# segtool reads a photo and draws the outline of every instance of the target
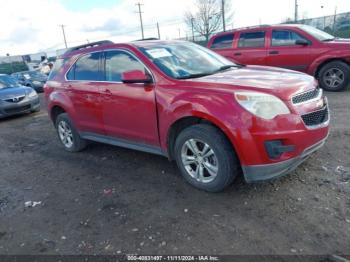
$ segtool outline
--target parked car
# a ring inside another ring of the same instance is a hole
[[[264,65],[285,68],[304,72],[317,78],[322,88],[329,91],[340,91],[348,86],[350,79],[350,39],[339,39],[327,33],[310,26],[294,24],[282,24],[284,25],[262,26],[235,30],[216,34],[209,40],[208,47],[234,62],[243,64]]]
[[[139,41],[125,44],[115,44],[108,42],[95,43],[71,49],[58,58],[44,88],[49,114],[57,130],[58,136],[64,147],[68,151],[74,152],[82,150],[90,140],[162,155],[176,161],[184,178],[195,187],[212,192],[217,192],[227,187],[242,170],[246,181],[251,182],[274,178],[291,172],[312,153],[324,144],[328,133],[329,118],[327,101],[314,78],[305,74],[288,70],[270,67],[237,65],[208,49],[189,42],[177,41]]]
[[[43,74],[38,71],[25,71],[21,72],[13,73],[12,76],[17,79],[18,82],[23,85],[26,86],[32,87],[34,89],[38,92],[43,92],[43,87],[47,80],[47,75]]]
[[[20,85],[12,76],[0,74],[0,118],[2,118],[13,115],[40,111],[40,103],[38,95],[36,91],[32,88]]]

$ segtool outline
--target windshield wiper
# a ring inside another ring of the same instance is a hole
[[[233,67],[240,68],[244,66],[242,65],[235,64],[231,64],[229,65],[225,65],[220,67],[220,68],[213,72],[216,73],[222,71],[224,71]]]
[[[237,64],[229,64],[231,65],[226,65],[222,66],[218,69],[211,72],[201,73],[194,74],[190,74],[185,76],[177,77],[177,79],[184,79],[197,78],[206,76],[218,73],[219,72],[224,71],[228,69],[233,67],[240,68],[244,66],[245,65]]]
[[[322,40],[322,42],[326,42],[335,40],[337,38],[333,37],[335,38],[330,38]]]
[[[208,73],[203,73],[191,74],[183,76],[177,77],[177,79],[184,79],[197,78],[207,76],[213,74],[213,72],[206,72]]]

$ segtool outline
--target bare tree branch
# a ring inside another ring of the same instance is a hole
[[[184,18],[187,25],[191,28],[193,27],[194,31],[205,37],[207,41],[208,41],[211,34],[219,30],[222,26],[222,11],[221,0],[196,0],[195,6],[196,5],[196,12],[186,12]],[[230,1],[226,0],[225,5],[226,21],[231,21],[233,16],[233,11],[232,13],[231,8]]]

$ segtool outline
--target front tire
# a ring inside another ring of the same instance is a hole
[[[350,81],[350,67],[346,63],[339,61],[336,61],[328,63],[322,67],[319,73],[319,82],[322,89],[329,91],[341,91],[345,89],[348,85]]]
[[[80,136],[73,124],[67,113],[63,113],[59,115],[58,115],[56,119],[56,123],[55,124],[58,135],[59,138],[65,149],[66,150],[70,152],[77,152],[83,150],[86,146],[86,140],[80,137]]]
[[[240,171],[240,167],[239,162],[231,145],[222,132],[216,128],[212,126],[204,124],[198,124],[184,129],[178,136],[175,142],[174,153],[176,161],[182,175],[190,184],[199,189],[211,192],[220,192],[231,184]]]

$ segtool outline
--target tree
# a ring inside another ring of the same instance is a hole
[[[226,0],[227,1],[217,0],[196,0],[195,4],[196,8],[196,12],[185,12],[185,21],[188,26],[195,32],[205,37],[206,41],[208,41],[211,34],[222,28],[223,20],[222,4],[224,4],[225,18],[225,22],[228,23],[231,21],[233,16],[230,3]]]

